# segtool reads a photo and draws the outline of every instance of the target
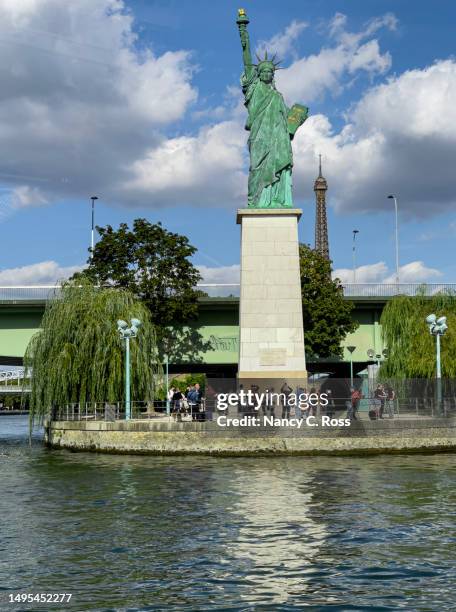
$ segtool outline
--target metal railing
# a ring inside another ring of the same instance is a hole
[[[79,403],[70,403],[60,407],[55,407],[50,413],[53,420],[77,421],[94,420],[105,420],[112,421],[125,419],[125,404],[122,402],[87,402],[83,404]],[[166,402],[160,401],[154,402],[131,402],[131,411],[132,419],[139,419],[151,417],[156,415],[157,411],[166,412]]]
[[[343,289],[345,297],[392,297],[399,294],[413,296],[420,294],[430,296],[440,293],[456,295],[456,283],[430,283],[426,284],[420,283],[343,283]],[[34,285],[32,286],[0,286],[0,302],[43,301],[58,297],[60,293],[60,285]],[[240,283],[200,283],[195,288],[210,297],[240,297]]]
[[[414,296],[419,295],[432,296],[438,293],[444,293],[456,296],[456,283],[432,283],[428,284],[418,283],[354,283],[343,283],[343,288],[344,296],[349,297],[392,297],[396,295],[403,295]],[[206,293],[210,297],[226,297],[230,296],[239,297],[240,293],[240,283],[222,284],[217,284],[201,283],[196,287]]]
[[[0,395],[3,394],[16,394],[29,393],[31,392],[31,388],[30,384],[25,386],[23,385],[0,385]]]
[[[456,295],[456,283],[431,283],[427,284],[421,283],[359,283],[355,284],[349,283],[343,283],[344,296],[349,297],[391,297],[397,295],[403,295],[414,296],[419,295],[432,296],[438,293],[443,293]]]
[[[45,301],[57,297],[60,293],[60,286],[54,285],[32,285],[30,286],[0,286],[0,302],[32,301]]]
[[[240,297],[240,283],[224,283],[220,284],[214,283],[199,283],[196,288],[201,291],[205,293],[209,297]]]
[[[434,398],[412,397],[381,401],[372,395],[361,399],[355,415],[362,420],[372,420],[394,418],[410,419],[443,418],[456,417],[456,396],[445,396],[439,406]],[[288,417],[314,416],[318,418],[325,415],[334,416],[338,418],[352,415],[350,397],[333,397],[329,405],[297,408],[279,403],[262,407],[258,410],[248,406],[236,406],[229,409],[230,416],[256,415],[271,415],[279,418]],[[125,407],[123,402],[98,402],[81,404],[74,403],[59,407],[51,411],[52,419],[58,421],[110,421],[125,420]],[[178,421],[213,421],[219,416],[228,412],[217,410],[217,400],[205,398],[201,405],[177,405],[170,402],[169,409],[170,419]],[[131,411],[133,420],[142,420],[167,417],[167,401],[157,400],[153,402],[132,402]]]
[[[88,402],[83,404],[79,403],[70,403],[63,406],[57,407],[50,411],[50,415],[53,420],[74,421],[105,420],[110,421],[125,420],[125,406],[124,402]],[[163,417],[167,415],[167,404],[166,400],[156,400],[152,402],[141,401],[131,402],[131,419],[138,420],[142,420]],[[192,414],[210,412],[215,408],[215,401],[207,401],[203,400],[201,406],[191,406],[181,413],[192,415]],[[169,405],[170,414],[175,415],[178,411],[171,401]]]

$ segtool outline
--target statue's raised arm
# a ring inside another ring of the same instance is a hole
[[[256,208],[292,208],[292,184],[291,177],[293,162],[291,142],[296,132],[307,117],[307,108],[297,104],[289,109],[279,91],[275,88],[274,75],[279,63],[275,61],[275,55],[270,57],[266,51],[263,59],[258,57],[258,64],[253,64],[251,55],[249,35],[247,29],[248,19],[244,9],[239,9],[237,22],[240,34],[243,53],[244,71],[241,78],[241,83],[248,115],[245,128],[250,132],[248,143],[250,158],[248,193],[248,206]]]
[[[247,26],[249,24],[249,20],[244,9],[239,9],[237,22],[239,30],[241,41],[243,56],[243,61],[245,69],[246,74],[250,73],[254,68],[252,62],[251,52],[250,47],[250,41]]]

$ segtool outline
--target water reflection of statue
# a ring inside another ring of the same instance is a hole
[[[250,155],[250,164],[248,190],[248,206],[256,208],[275,208],[292,207],[292,171],[293,161],[291,139],[307,117],[308,108],[296,104],[290,110],[286,105],[282,95],[275,89],[274,74],[278,64],[265,53],[264,59],[258,58],[258,64],[252,64],[249,36],[247,29],[248,19],[243,8],[239,9],[238,24],[243,52],[244,71],[241,78],[241,82],[248,114],[246,128],[250,133],[248,143]]]

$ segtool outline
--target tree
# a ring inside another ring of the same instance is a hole
[[[177,346],[180,354],[196,354],[203,348],[199,334],[184,327],[198,316],[198,292],[195,288],[201,276],[190,260],[196,249],[189,242],[187,237],[167,231],[160,223],[152,224],[144,219],[135,219],[132,230],[123,222],[117,231],[110,226],[96,228],[101,238],[94,247],[93,258],[89,259],[87,268],[73,276],[74,280],[85,278],[98,285],[123,288],[129,290],[146,304],[149,309],[156,332],[160,353],[177,354]]]
[[[338,279],[331,280],[331,262],[308,245],[300,244],[299,248],[300,256],[300,266],[305,345],[307,355],[322,358],[334,356],[342,357],[342,348],[341,344],[347,334],[353,332],[359,326],[351,317],[353,304],[344,300],[342,285]]]
[[[63,406],[69,403],[102,402],[124,401],[124,348],[115,323],[120,319],[128,321],[137,317],[141,322],[138,335],[130,344],[131,356],[131,382],[132,400],[148,401],[153,398],[156,375],[162,370],[157,364],[158,357],[155,334],[148,308],[126,290],[97,288],[87,281],[80,286],[80,279],[77,285],[70,282],[62,286],[61,297],[47,302],[40,330],[30,340],[24,358],[26,373],[32,371],[30,404],[31,416],[43,417],[48,414],[52,406]]]
[[[388,357],[382,364],[380,373],[382,377],[397,379],[411,379],[422,378],[433,379],[436,374],[436,359],[435,338],[429,333],[425,319],[431,312],[439,316],[447,315],[448,323],[448,330],[441,340],[441,362],[443,378],[456,378],[456,295],[440,293],[428,298],[423,294],[415,296],[396,296],[387,303],[384,309],[380,320],[384,342],[388,350]]]

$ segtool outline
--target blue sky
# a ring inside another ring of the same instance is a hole
[[[241,51],[235,19],[239,2],[121,0],[76,0],[68,4],[53,0],[4,0],[0,7],[0,73],[3,85],[0,97],[0,144],[3,148],[0,169],[0,229],[2,233],[0,284],[50,283],[84,264],[90,239],[90,194],[98,195],[96,223],[115,225],[142,216],[186,235],[198,249],[195,259],[208,281],[230,282],[237,279],[239,258],[239,229],[235,222],[235,209],[245,204],[247,160],[243,123],[245,116],[240,93]],[[313,184],[320,152],[328,183],[330,250],[338,275],[350,281],[352,229],[359,229],[357,252],[358,281],[385,282],[394,272],[394,209],[386,194],[396,192],[399,201],[401,278],[405,281],[456,282],[455,248],[456,230],[454,156],[456,152],[456,64],[454,57],[455,2],[363,1],[273,1],[243,2],[251,21],[249,28],[252,45],[278,50],[286,69],[277,74],[277,85],[289,103],[298,102],[308,105],[312,114],[294,141],[295,204],[303,209],[300,231],[301,240],[313,244],[314,214]]]

